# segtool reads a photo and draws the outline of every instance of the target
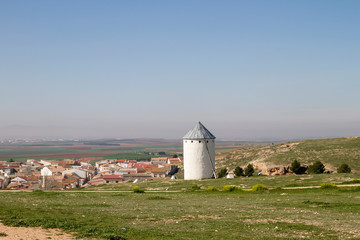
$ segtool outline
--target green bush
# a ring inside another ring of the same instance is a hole
[[[138,186],[134,186],[133,188],[132,186],[132,191],[135,193],[144,193],[144,190],[140,189],[140,187]]]
[[[231,185],[225,185],[222,190],[225,192],[241,191],[243,190],[239,187],[238,187]]]
[[[320,174],[324,173],[325,169],[325,167],[320,161],[316,161],[314,164],[310,165],[308,169],[308,173]]]
[[[6,233],[0,232],[0,237],[4,237],[8,236]]]
[[[252,187],[252,191],[257,192],[262,192],[266,190],[268,190],[268,189],[265,185],[261,184],[257,184]]]
[[[321,189],[336,189],[337,187],[335,184],[331,183],[324,182],[326,183],[322,183],[320,186]]]
[[[164,197],[160,196],[153,196],[151,197],[146,198],[149,200],[171,200],[171,198]]]
[[[223,168],[219,170],[221,171],[218,172],[218,178],[222,178],[226,176],[227,174],[227,168]]]
[[[210,186],[205,189],[206,191],[213,192],[218,191],[218,189],[214,186]]]
[[[234,173],[237,177],[244,176],[244,170],[240,167],[239,166],[235,168]]]
[[[338,173],[351,173],[351,169],[348,164],[343,163],[337,170]]]
[[[200,190],[201,188],[199,185],[195,184],[194,183],[191,187],[191,190],[194,191]]]
[[[254,168],[252,164],[248,164],[248,165],[245,169],[245,176],[249,177],[253,175],[254,173]]]

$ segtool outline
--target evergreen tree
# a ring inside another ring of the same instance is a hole
[[[223,168],[219,170],[221,171],[218,172],[218,178],[222,178],[226,176],[227,174],[227,168]]]
[[[321,174],[324,173],[325,169],[325,167],[320,161],[316,161],[315,163],[310,166],[309,165],[308,172],[309,173]]]
[[[338,173],[351,173],[351,169],[348,164],[343,163],[337,170]]]
[[[248,176],[249,177],[253,175],[254,173],[254,169],[252,164],[248,164],[248,165],[245,169],[245,176]]]
[[[291,171],[296,174],[300,174],[302,173],[301,169],[301,165],[300,162],[299,162],[296,160],[294,160],[291,165],[290,168]]]
[[[244,172],[242,168],[238,166],[237,166],[234,171],[234,173],[237,177],[244,176]]]

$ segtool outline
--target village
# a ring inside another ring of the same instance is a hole
[[[91,165],[92,158],[66,159],[60,161],[50,160],[49,161],[29,159],[24,162],[6,161],[0,161],[0,189],[35,190],[41,190],[54,189],[63,190],[105,184],[113,184],[131,181],[135,182],[156,179],[175,178],[174,174],[178,171],[180,164],[182,166],[183,158],[175,155],[172,157],[155,157],[148,160],[109,159],[100,160]]]

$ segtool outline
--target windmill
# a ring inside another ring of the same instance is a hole
[[[184,179],[195,179],[212,178],[216,178],[215,167],[215,136],[199,121],[183,138],[184,162]]]

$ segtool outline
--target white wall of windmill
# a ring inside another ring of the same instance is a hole
[[[213,172],[215,168],[215,139],[183,139],[184,153],[184,179],[191,180],[189,179],[194,179],[213,178]],[[208,157],[210,153],[210,158]]]

